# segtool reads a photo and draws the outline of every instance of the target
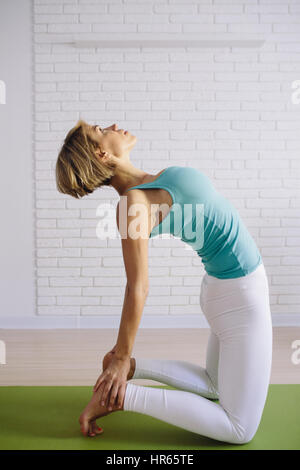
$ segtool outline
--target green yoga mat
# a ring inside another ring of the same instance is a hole
[[[216,441],[196,434],[146,415],[127,411],[115,412],[96,421],[104,430],[104,434],[92,438],[82,436],[77,419],[91,397],[92,387],[80,386],[0,386],[0,450],[96,450],[155,449],[182,449],[208,449],[212,450],[227,449],[245,450],[264,449],[300,449],[300,385],[270,385],[267,400],[259,429],[251,442],[243,445],[234,445]],[[172,387],[166,386],[159,388],[175,389]]]

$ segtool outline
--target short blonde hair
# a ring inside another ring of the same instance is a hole
[[[56,183],[58,191],[78,199],[92,192],[96,189],[102,186],[109,186],[111,178],[115,173],[115,164],[111,163],[103,164],[94,151],[99,148],[98,143],[89,136],[88,124],[82,120],[78,120],[77,125],[70,130],[65,138],[56,163]]]

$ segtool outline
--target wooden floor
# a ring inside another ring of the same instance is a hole
[[[116,341],[118,330],[112,329],[82,330],[78,329],[70,330],[8,330],[0,329],[0,339],[6,343],[6,364],[0,364],[0,385],[93,385],[102,371],[102,359],[106,352],[112,348]],[[209,330],[205,329],[140,329],[137,334],[132,355],[137,357],[154,358],[179,359],[189,361],[204,366]],[[291,345],[294,340],[300,340],[300,328],[290,327],[273,327],[273,357],[271,383],[284,384],[293,384],[300,383],[300,365],[293,364],[291,357],[293,350]],[[133,383],[142,384],[161,384],[150,380],[136,379]]]

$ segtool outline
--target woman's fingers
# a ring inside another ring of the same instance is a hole
[[[100,405],[101,402],[101,397],[103,390],[104,385],[105,387],[105,382],[101,382],[97,389],[97,390],[94,391],[93,394],[97,394],[97,398]]]
[[[103,380],[102,374],[97,380],[96,385],[95,383],[94,387],[95,392],[99,387],[101,384]]]
[[[112,383],[111,379],[109,382],[103,382],[103,388],[101,393],[100,394],[100,404],[103,406],[105,406],[106,401],[108,397],[108,394],[110,390]]]
[[[117,404],[118,408],[121,408],[122,404],[123,404],[126,390],[126,382],[122,384],[121,385],[119,389]]]
[[[93,391],[96,392],[98,390],[100,385],[101,385],[101,382],[97,381],[93,388]]]
[[[97,392],[97,398],[101,406],[106,406],[110,410],[116,405],[117,407],[117,397],[120,405],[122,405],[125,392],[124,386],[126,386],[126,381],[128,370],[129,365],[129,361],[123,361],[118,359],[112,358],[111,361],[98,379],[94,387],[94,393]],[[121,391],[119,389],[123,382],[123,387]],[[118,397],[119,393],[122,395]]]
[[[105,370],[97,380],[96,384],[94,386],[93,390],[94,392],[98,390],[100,386],[103,382],[105,379]]]
[[[108,410],[111,411],[114,406],[116,399],[116,398],[118,394],[119,384],[117,380],[113,383],[112,389],[111,387],[110,395],[108,401]]]

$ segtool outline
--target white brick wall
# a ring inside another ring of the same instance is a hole
[[[79,201],[56,192],[54,172],[58,150],[66,133],[80,117],[90,122],[108,126],[115,122],[137,134],[138,142],[130,157],[138,167],[153,173],[172,165],[193,166],[206,173],[221,192],[236,206],[259,247],[268,273],[273,319],[296,317],[300,310],[300,225],[299,221],[300,197],[300,138],[299,129],[300,105],[291,103],[292,81],[300,79],[300,0],[156,0],[141,2],[130,0],[34,0],[34,37],[35,163],[37,299],[36,316],[54,316],[107,317],[121,314],[125,283],[120,238],[101,240],[96,237],[96,227],[100,220],[95,211],[101,203],[116,203],[118,196],[113,189],[102,189]],[[204,269],[196,253],[186,250],[180,241],[156,238],[150,241],[150,257],[149,262],[150,292],[144,311],[144,317],[168,316],[177,316],[200,315],[199,294]],[[137,38],[143,33],[153,33],[153,39],[167,38],[170,32],[183,40],[185,33],[197,33],[201,39],[212,33],[227,40],[229,32],[255,39],[258,32],[265,34],[266,42],[261,49],[226,48],[196,49],[153,48],[105,49],[95,48],[77,49],[65,43],[77,40],[112,39],[116,33],[125,37],[129,33]]]

